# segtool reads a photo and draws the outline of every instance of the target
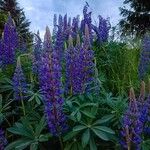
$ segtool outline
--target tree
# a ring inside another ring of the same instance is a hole
[[[120,24],[119,22],[123,34],[130,34],[140,36],[144,34],[148,31],[150,31],[150,1],[148,0],[124,0],[124,6],[120,8],[120,13],[123,17],[124,18],[120,20]]]
[[[0,37],[1,37],[3,30],[4,25],[6,21],[7,17],[4,13],[0,13]]]
[[[31,41],[32,37],[32,35],[29,29],[30,22],[26,19],[25,14],[22,8],[20,8],[18,2],[15,0],[0,0],[0,13],[4,13],[4,14],[8,15],[9,12],[14,21],[17,29],[17,31],[20,37],[20,40],[25,40],[23,41],[27,42]]]

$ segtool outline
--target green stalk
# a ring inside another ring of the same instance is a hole
[[[64,150],[63,146],[63,142],[61,136],[59,136],[59,140],[61,148],[61,150]]]
[[[26,114],[25,107],[23,99],[22,93],[20,92],[21,101],[23,113],[24,117]]]

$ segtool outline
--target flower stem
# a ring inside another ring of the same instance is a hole
[[[25,107],[23,99],[22,93],[20,92],[21,101],[23,113],[24,117],[26,114]]]
[[[59,136],[59,140],[61,148],[61,150],[65,149],[63,147],[63,142],[61,136]]]

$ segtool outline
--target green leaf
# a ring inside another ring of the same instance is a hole
[[[8,131],[14,134],[25,136],[31,139],[34,139],[34,137],[30,130],[28,129],[20,123],[16,123],[14,127],[11,127],[7,129]]]
[[[30,150],[37,150],[38,148],[38,142],[34,142],[36,143],[32,143],[30,146]]]
[[[89,141],[90,137],[90,132],[88,128],[82,135],[82,143],[83,147],[86,147]]]
[[[32,143],[33,141],[29,139],[25,138],[18,140],[9,144],[5,149],[6,150],[13,150],[13,149],[18,147],[19,148],[20,146],[20,150],[23,150],[24,149]]]
[[[90,150],[97,150],[97,147],[93,137],[91,137],[90,140]]]
[[[39,141],[42,142],[48,141],[51,136],[49,133],[48,134],[40,135],[39,137]]]
[[[77,115],[77,120],[80,121],[81,119],[81,113],[79,112],[75,115]]]
[[[96,107],[92,107],[91,109],[91,113],[95,116],[97,114],[98,110],[98,104]]]
[[[85,107],[98,106],[98,104],[96,103],[87,103],[83,104],[79,107],[81,108]]]
[[[40,98],[36,96],[35,99],[38,105],[42,104],[41,103],[41,102]]]
[[[34,98],[34,94],[33,96],[27,101],[32,101]]]
[[[81,111],[83,114],[90,118],[93,118],[94,120],[95,116],[93,114],[87,111]]]
[[[42,117],[40,121],[35,130],[35,135],[38,136],[39,136],[43,129],[45,128],[46,124],[45,117]]]
[[[66,142],[66,141],[71,139],[79,133],[80,132],[74,132],[72,131],[68,133],[68,135],[67,133],[63,139],[64,142]]]
[[[93,128],[92,127],[92,131],[100,138],[105,141],[109,141],[109,139],[107,135],[107,134],[100,130]]]
[[[97,129],[110,134],[115,134],[115,132],[111,129],[105,126],[95,126],[92,128]]]
[[[80,131],[86,129],[87,127],[83,125],[77,125],[79,126],[75,126],[73,129],[73,131]]]
[[[107,115],[105,116],[93,123],[93,125],[96,125],[105,123],[111,120],[114,116],[115,115]]]

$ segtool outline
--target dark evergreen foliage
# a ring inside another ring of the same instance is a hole
[[[148,31],[150,30],[150,1],[148,0],[124,0],[124,5],[121,9],[120,7],[120,13],[123,17],[124,18],[120,20],[120,23],[119,23],[122,30],[123,35],[124,34],[128,33],[129,34],[138,35],[140,36],[144,34]]]
[[[17,0],[0,0],[0,12],[6,14],[7,16],[10,12],[10,14],[14,21],[17,28],[17,31],[20,36],[20,41],[29,42],[31,41],[32,37],[32,35],[30,31],[29,32],[29,27],[30,23],[28,19],[27,20],[24,12],[22,8],[20,8],[19,3],[18,4]]]

